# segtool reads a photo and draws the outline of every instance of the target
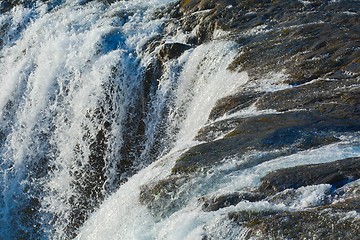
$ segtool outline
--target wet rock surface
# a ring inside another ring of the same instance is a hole
[[[349,158],[329,163],[309,165],[299,166],[296,167],[278,170],[267,175],[262,179],[262,183],[260,187],[260,191],[265,192],[274,193],[282,191],[286,189],[292,189],[310,185],[327,184],[331,184],[334,188],[338,188],[348,183],[360,178],[360,158]]]
[[[336,2],[326,1],[313,1],[303,2],[294,0],[290,1],[183,1],[182,11],[189,13],[207,10],[210,11],[197,18],[189,16],[196,19],[186,24],[201,24],[199,32],[202,32],[199,41],[208,39],[212,33],[208,33],[210,28],[227,30],[236,35],[235,40],[243,47],[241,52],[232,67],[236,69],[240,65],[252,75],[256,76],[267,71],[285,68],[292,77],[289,81],[293,84],[303,83],[322,76],[340,71],[359,57],[358,41],[359,27],[355,26],[358,19],[359,2],[355,1]]]
[[[189,197],[187,188],[197,188],[195,178],[205,179],[208,173],[234,156],[244,156],[254,151],[267,153],[237,164],[234,170],[240,171],[281,156],[288,156],[300,151],[313,149],[341,141],[341,135],[360,132],[360,35],[359,16],[360,2],[353,0],[342,1],[252,0],[182,0],[164,13],[158,13],[160,17],[167,14],[173,18],[167,24],[172,24],[188,36],[183,43],[161,43],[162,36],[154,38],[144,50],[150,52],[160,49],[144,71],[143,99],[132,113],[138,116],[136,124],[129,122],[128,126],[135,125],[125,137],[125,144],[121,151],[126,153],[126,169],[120,169],[121,174],[130,170],[135,157],[141,152],[141,147],[132,153],[129,149],[143,140],[144,128],[142,124],[147,112],[146,108],[164,70],[163,63],[177,58],[189,49],[215,39],[235,41],[238,45],[238,54],[228,68],[231,71],[247,71],[250,80],[236,93],[219,101],[210,113],[208,125],[199,131],[196,140],[204,142],[184,152],[176,162],[171,173],[166,179],[141,187],[140,202],[148,207],[157,219],[168,217],[186,203]],[[332,186],[318,206],[294,210],[235,211],[227,215],[230,220],[249,229],[247,236],[262,239],[355,239],[360,235],[359,208],[359,185],[352,185],[360,176],[360,158],[350,158],[330,163],[301,166],[275,171],[263,177],[259,188],[241,192],[233,192],[214,197],[203,196],[202,190],[198,188],[196,193],[203,211],[210,212],[236,206],[241,202],[267,202],[291,206],[298,195],[297,188],[328,183]],[[102,201],[101,188],[104,184],[103,173],[103,152],[106,145],[104,133],[100,132],[91,148],[90,178],[85,182],[80,182],[78,188],[86,196],[99,194]],[[272,81],[274,86],[282,84],[284,88],[266,89],[254,89],[251,83],[262,80],[262,76],[274,72],[280,72],[286,75],[284,79]],[[5,13],[20,3],[29,8],[35,1],[0,1],[0,14]],[[74,228],[78,228],[87,216],[83,208],[73,212]],[[9,26],[0,25],[0,49],[3,39],[12,39],[7,34]],[[99,205],[90,199],[80,199],[79,203],[91,207]],[[252,107],[256,113],[235,115]],[[108,5],[116,1],[101,1]],[[170,30],[163,35],[172,35]]]
[[[233,206],[237,204],[242,201],[256,202],[261,200],[265,198],[265,195],[259,192],[242,192],[240,193],[234,193],[226,195],[224,195],[209,199],[205,199],[203,200],[204,202],[202,206],[202,210],[205,211],[216,211],[222,208]]]
[[[257,239],[306,239],[310,238],[315,239],[350,239],[360,234],[360,223],[359,219],[347,218],[343,212],[330,209],[313,209],[311,210],[295,212],[270,213],[266,214],[262,213],[257,213],[246,219],[242,216],[246,215],[242,213],[235,213],[230,215],[229,217],[240,224],[245,220],[246,222],[245,226],[249,229],[246,239],[254,238]]]
[[[156,218],[159,219],[169,216],[177,210],[184,204],[174,200],[177,195],[182,194],[180,187],[186,183],[187,178],[184,176],[172,176],[168,178],[155,183],[151,185],[145,185],[141,187],[140,198],[140,202],[148,207],[149,209]],[[162,212],[157,210],[162,209]]]
[[[161,48],[158,54],[159,54],[159,58],[163,61],[165,61],[173,59],[179,57],[185,51],[191,48],[191,46],[186,44],[180,43],[176,43],[165,43]]]
[[[354,79],[334,80],[320,80],[304,85],[279,91],[264,94],[263,96],[259,98],[256,104],[258,109],[274,109],[281,112],[294,109],[301,110],[317,110],[324,114],[330,115],[339,118],[358,118],[360,109],[359,90],[360,78],[352,78]]]
[[[341,141],[343,135],[355,133],[360,130],[359,78],[360,74],[360,45],[359,38],[360,30],[358,26],[360,3],[356,1],[248,1],[226,0],[222,1],[200,0],[184,0],[180,2],[178,14],[182,17],[178,24],[182,31],[191,35],[185,43],[194,46],[216,39],[232,40],[238,43],[239,53],[228,69],[232,71],[246,71],[249,75],[249,81],[236,93],[218,101],[210,114],[208,125],[199,131],[195,139],[202,142],[181,155],[175,164],[169,177],[151,186],[143,186],[141,201],[154,212],[165,202],[182,205],[187,204],[174,199],[182,192],[179,188],[189,186],[195,186],[199,178],[203,179],[218,166],[226,164],[229,159],[248,155],[252,152],[261,152],[265,153],[239,163],[228,174],[250,168],[281,156],[289,156],[300,151],[314,149]],[[328,163],[307,165],[283,169],[272,172],[262,178],[258,188],[224,194],[213,197],[201,195],[201,190],[196,193],[203,211],[210,212],[237,206],[240,203],[267,203],[286,206],[285,210],[241,210],[227,214],[230,220],[248,229],[245,239],[355,239],[360,234],[359,209],[359,190],[357,182],[360,177],[360,158],[348,158]],[[321,199],[306,206],[291,209],[299,198],[304,197],[304,192],[311,192],[323,188]],[[270,74],[270,88],[254,88],[254,82],[265,83],[263,75],[280,71],[285,77],[279,80]],[[182,179],[181,185],[174,184],[174,179]],[[226,33],[217,35],[220,30]]]
[[[230,114],[245,108],[249,107],[253,104],[259,100],[257,99],[265,93],[259,92],[254,92],[248,91],[250,92],[240,92],[236,94],[222,99],[218,101],[216,105],[212,110],[209,117],[209,120],[215,120],[220,117],[226,114]]]
[[[360,233],[360,222],[357,216],[360,212],[359,183],[359,158],[351,158],[323,164],[308,165],[285,169],[273,172],[262,178],[262,185],[254,192],[249,192],[245,194],[233,194],[229,196],[223,196],[204,201],[204,205],[203,209],[206,211],[215,211],[219,208],[235,205],[241,201],[263,201],[270,202],[282,205],[288,203],[290,207],[299,196],[295,189],[301,186],[313,185],[314,189],[309,191],[314,191],[317,184],[327,183],[331,184],[328,191],[325,191],[323,199],[315,207],[309,207],[299,211],[277,210],[257,211],[253,210],[232,212],[228,214],[229,219],[248,229],[246,239],[303,239],[307,238],[320,239],[331,239],[352,238]],[[271,186],[270,179],[274,180],[275,184]],[[279,185],[275,186],[277,182]]]
[[[277,149],[283,152],[279,155],[287,155],[302,150],[318,147],[338,141],[335,133],[358,131],[360,126],[357,120],[327,117],[316,112],[303,111],[297,112],[289,112],[281,114],[273,114],[237,119],[237,121],[233,120],[232,125],[236,127],[223,138],[198,145],[192,148],[181,156],[176,163],[173,169],[174,173],[185,172],[190,172],[197,169],[210,168],[228,156],[239,154],[244,154],[251,150],[264,151]],[[228,125],[226,121],[214,124],[216,129],[221,129],[222,124]],[[197,137],[202,140],[206,140],[206,137]]]

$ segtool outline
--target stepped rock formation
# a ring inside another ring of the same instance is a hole
[[[357,239],[360,233],[360,2],[355,0],[326,1],[314,0],[195,0],[107,1],[6,1],[0,1],[0,70],[6,71],[0,81],[4,88],[0,92],[0,117],[1,213],[0,239],[107,239]]]
[[[205,142],[186,151],[176,162],[169,177],[150,186],[143,186],[140,200],[151,208],[163,208],[163,202],[176,201],[180,186],[185,182],[204,174],[218,164],[223,164],[224,159],[254,151],[268,151],[277,149],[276,153],[255,158],[235,168],[247,168],[278,157],[340,141],[338,137],[341,133],[357,133],[360,128],[360,104],[359,91],[360,55],[359,28],[356,23],[359,19],[359,3],[355,1],[228,1],[182,1],[180,12],[183,16],[180,23],[183,31],[191,31],[195,34],[185,43],[197,45],[212,40],[216,31],[225,31],[223,37],[237,42],[239,47],[238,56],[229,67],[232,71],[248,71],[249,81],[238,93],[220,100],[211,112],[208,125],[199,132],[197,139]],[[281,203],[292,202],[296,197],[296,189],[302,186],[328,184],[332,186],[323,202],[315,208],[311,207],[296,211],[248,212],[244,211],[229,213],[229,218],[241,226],[245,226],[250,230],[243,238],[268,239],[301,239],[306,238],[325,239],[356,238],[360,232],[359,217],[347,218],[348,214],[354,211],[359,213],[359,157],[331,163],[316,165],[306,165],[271,173],[262,178],[260,187],[247,193],[234,193],[205,201],[207,211],[235,205],[242,201],[277,201]],[[271,73],[281,71],[286,77],[274,85],[290,85],[282,90],[269,91],[261,86],[267,80],[272,78]],[[276,110],[276,114],[272,113],[246,117],[234,115],[223,120],[217,120],[224,116],[249,108],[254,105],[257,110]],[[357,182],[349,195],[343,194],[343,188],[353,182]],[[175,202],[168,205],[167,211],[173,212],[180,203]],[[214,237],[205,235],[204,239],[212,239]],[[216,138],[225,134],[222,139]]]

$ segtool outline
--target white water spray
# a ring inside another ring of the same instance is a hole
[[[20,235],[33,225],[22,212],[41,211],[39,218],[43,219],[34,231],[44,231],[56,238],[63,238],[71,232],[72,219],[78,215],[85,219],[88,213],[108,192],[113,190],[120,178],[116,173],[121,165],[123,156],[120,151],[124,143],[125,124],[131,124],[131,115],[136,103],[142,85],[141,78],[143,67],[141,62],[143,45],[155,36],[161,33],[161,25],[165,19],[152,19],[154,10],[173,1],[140,1],[120,2],[109,6],[94,2],[79,6],[78,1],[68,1],[48,12],[44,4],[37,3],[38,7],[28,9],[20,6],[14,8],[1,17],[0,22],[4,27],[8,26],[7,35],[3,37],[4,46],[0,53],[0,81],[1,165],[4,170],[1,174],[1,191],[3,197],[1,203],[1,235],[8,239]],[[86,191],[91,200],[84,203],[80,198]],[[36,201],[34,209],[24,210],[31,201]],[[24,233],[24,238],[38,238]],[[81,204],[89,205],[81,209]]]
[[[21,235],[30,238],[45,236],[60,239],[70,235],[106,195],[115,189],[119,181],[119,170],[122,166],[123,151],[129,124],[135,123],[137,101],[142,92],[142,73],[152,55],[144,55],[143,47],[147,42],[161,33],[161,25],[165,19],[153,19],[154,10],[174,1],[121,1],[110,6],[92,2],[84,5],[74,1],[68,1],[49,11],[46,6],[39,3],[37,8],[31,9],[16,7],[1,18],[2,24],[28,25],[11,33],[16,41],[5,41],[1,54],[0,68],[2,73],[0,80],[2,86],[0,95],[1,133],[1,163],[4,170],[2,174],[1,233],[9,238]],[[134,162],[140,167],[154,160],[147,159],[159,124],[164,126],[163,142],[166,146],[164,154],[174,147],[179,150],[190,144],[197,131],[204,125],[213,106],[217,100],[232,93],[248,80],[246,74],[229,73],[226,69],[236,53],[233,42],[217,42],[185,52],[181,58],[164,63],[164,74],[159,81],[158,88],[152,95],[145,125],[144,149]],[[39,219],[33,223],[29,219],[35,210]],[[28,234],[32,224],[37,225],[33,232]],[[171,106],[164,115],[165,106]],[[219,81],[223,83],[222,88],[218,88]],[[27,205],[33,205],[31,209],[27,210]],[[33,18],[29,21],[30,14]]]
[[[308,206],[316,206],[328,189],[328,185],[298,189],[299,198],[288,206],[261,201],[253,203],[244,201],[236,205],[209,212],[203,211],[199,199],[205,197],[210,198],[259,186],[261,177],[274,170],[305,164],[326,162],[359,155],[358,140],[348,141],[277,158],[245,169],[238,168],[249,156],[236,156],[223,160],[221,165],[184,183],[173,201],[180,203],[178,209],[174,209],[165,217],[158,217],[139,201],[141,188],[165,179],[169,176],[176,161],[183,152],[199,143],[193,140],[199,130],[207,124],[209,115],[218,100],[239,91],[244,84],[263,91],[276,91],[289,86],[276,86],[270,81],[264,86],[256,86],[262,82],[248,82],[247,72],[231,72],[227,68],[237,55],[237,44],[231,41],[217,40],[185,50],[179,58],[162,62],[162,75],[156,79],[145,79],[147,68],[163,45],[159,41],[153,50],[148,50],[148,44],[166,33],[163,26],[170,19],[154,17],[157,10],[176,2],[175,0],[119,1],[111,5],[99,2],[67,0],[63,2],[55,0],[52,6],[38,2],[31,8],[18,6],[0,17],[0,27],[7,27],[7,33],[2,38],[3,45],[0,51],[0,180],[2,197],[0,201],[0,238],[47,239],[201,239],[205,233],[215,239],[243,239],[248,229],[235,226],[227,217],[230,212],[244,210],[284,210],[301,209]],[[249,111],[226,116],[221,119],[267,113]],[[172,37],[175,42],[185,39],[183,33]]]

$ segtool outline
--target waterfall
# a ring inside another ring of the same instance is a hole
[[[237,211],[289,211],[315,205],[330,191],[331,185],[307,186],[296,190],[297,200],[288,205],[266,201],[245,201],[212,211],[203,211],[204,200],[259,187],[262,177],[275,170],[307,164],[326,163],[341,159],[359,156],[358,136],[339,134],[337,143],[332,137],[328,142],[291,151],[285,147],[261,150],[250,148],[243,154],[230,154],[222,158],[205,170],[200,168],[196,173],[190,171],[183,175],[174,173],[174,167],[185,152],[205,143],[198,137],[199,131],[227,121],[265,114],[283,114],[271,109],[257,110],[255,104],[216,118],[209,117],[219,101],[247,89],[255,89],[256,94],[280,91],[294,87],[285,83],[287,75],[279,73],[251,80],[245,69],[230,67],[239,56],[241,46],[219,30],[215,31],[210,41],[191,45],[188,40],[200,29],[184,32],[171,9],[179,3],[175,0],[125,0],[115,1],[56,0],[52,1],[25,1],[0,15],[0,176],[0,239],[172,239],[244,239],[249,229],[237,225],[227,217]],[[143,195],[168,181],[171,189],[164,198],[156,198],[149,204]],[[219,140],[236,127],[230,124],[213,137]],[[174,53],[165,52],[168,46],[176,48]],[[301,146],[301,140],[295,139],[294,147]],[[195,155],[205,152],[189,152]]]
[[[36,8],[16,7],[1,17],[1,25],[10,27],[1,52],[0,75],[1,153],[1,190],[2,194],[1,209],[1,235],[7,238],[52,238],[61,239],[71,237],[96,207],[132,174],[173,149],[180,150],[189,146],[197,131],[206,123],[211,110],[217,100],[236,91],[247,79],[246,73],[232,73],[225,69],[236,54],[234,42],[219,41],[188,50],[178,59],[165,61],[163,73],[159,79],[152,79],[147,84],[144,74],[155,53],[144,51],[149,41],[161,35],[164,18],[152,18],[155,10],[173,1],[121,1],[110,6],[95,2],[85,4],[75,1],[67,1],[54,8],[38,2]],[[165,41],[178,40],[174,37]],[[222,88],[218,87],[220,80]]]
[[[1,17],[1,25],[9,28],[7,34],[3,38],[3,46],[0,57],[1,87],[0,91],[1,139],[1,188],[1,235],[7,239],[21,236],[23,238],[40,238],[48,235],[57,238],[69,237],[97,205],[127,177],[124,169],[140,167],[129,163],[132,149],[127,149],[125,136],[129,138],[136,133],[126,129],[133,125],[139,125],[142,113],[137,110],[142,95],[143,79],[146,57],[141,50],[148,41],[161,33],[161,25],[164,19],[151,19],[155,7],[160,7],[172,1],[149,1],[145,3],[141,1],[120,2],[111,6],[95,2],[84,4],[77,1],[68,1],[52,9],[45,4],[37,3],[37,7],[29,8],[22,6],[15,7]]]

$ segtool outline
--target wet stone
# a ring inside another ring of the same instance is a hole
[[[359,122],[352,119],[326,117],[322,114],[315,112],[303,112],[288,112],[281,114],[270,114],[238,119],[231,124],[237,125],[234,130],[230,132],[223,138],[206,143],[200,144],[190,149],[179,158],[173,168],[173,173],[182,173],[193,172],[200,169],[208,169],[220,163],[226,157],[237,155],[242,155],[252,150],[265,151],[278,149],[284,155],[288,155],[295,152],[325,145],[339,141],[335,136],[336,133],[343,132],[351,132],[360,130]],[[206,133],[202,133],[203,137],[206,137]],[[263,159],[265,161],[270,159]]]
[[[169,177],[161,180],[152,184],[147,185],[143,185],[140,189],[140,202],[146,206],[154,216],[158,219],[166,217],[178,210],[181,205],[182,204],[175,200],[175,196],[179,194],[179,188],[188,180],[188,176],[169,176]]]
[[[291,212],[286,212],[275,214],[271,214],[267,216],[262,215],[250,218],[243,226],[247,227],[250,231],[247,239],[252,237],[258,239],[334,239],[354,239],[354,236],[360,236],[360,220],[355,218],[346,218],[346,214],[328,209],[323,210],[315,209],[314,210]],[[240,224],[239,219],[233,217],[233,219]]]
[[[160,59],[163,61],[167,61],[176,58],[178,58],[182,53],[191,48],[191,46],[186,44],[180,43],[174,42],[176,43],[165,43],[161,48],[158,54]]]
[[[265,198],[266,197],[262,194],[257,192],[238,192],[230,194],[224,195],[223,195],[213,198],[208,199],[204,199],[204,202],[202,206],[202,210],[207,212],[212,211],[216,211],[222,208],[233,206],[237,204],[242,201],[246,201],[253,202],[259,201]]]
[[[334,209],[336,209],[344,211],[355,211],[358,213],[360,213],[360,197],[358,194],[357,196],[340,200],[332,204],[331,207]]]
[[[323,184],[331,184],[335,189],[343,186],[348,183],[360,178],[360,158],[349,158],[347,159],[339,160],[334,162],[319,164],[297,166],[297,167],[282,169],[270,173],[262,178],[262,183],[259,190],[267,194],[273,194],[291,188],[295,189],[303,186]]]
[[[360,195],[360,179],[358,179],[339,188],[335,190],[336,198],[338,199],[343,198],[347,198],[356,197]]]
[[[341,118],[342,117],[352,118],[358,122],[360,115],[360,99],[358,96],[360,92],[359,83],[360,85],[360,79],[352,78],[354,79],[342,80],[319,80],[305,85],[265,94],[259,98],[256,104],[257,108],[261,110],[268,109],[274,109],[278,111],[285,111],[295,109],[314,110],[316,109],[322,112],[322,113]]]
[[[231,96],[226,97],[218,101],[215,106],[212,110],[209,116],[209,120],[214,120],[226,114],[230,114],[245,108],[249,106],[257,101],[258,97],[262,95],[262,93],[254,92],[249,92],[245,91],[247,92],[240,92],[235,94]]]

